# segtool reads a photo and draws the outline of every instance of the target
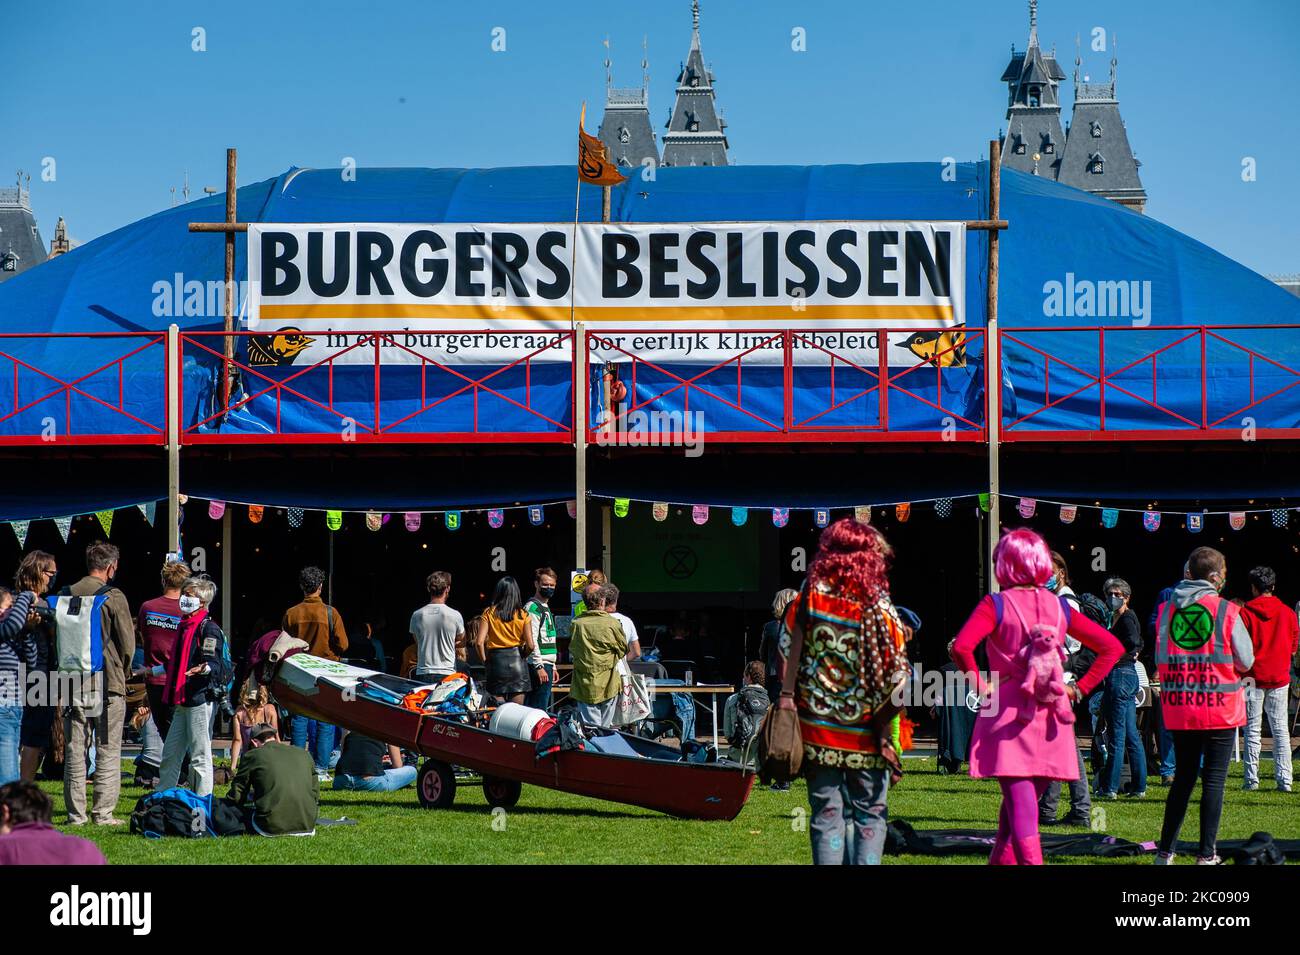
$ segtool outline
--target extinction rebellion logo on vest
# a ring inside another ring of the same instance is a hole
[[[152,894],[147,891],[82,891],[75,883],[68,892],[57,892],[51,895],[50,925],[57,927],[130,927],[134,935],[141,936],[151,934],[151,923]]]

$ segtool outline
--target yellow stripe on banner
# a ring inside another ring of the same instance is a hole
[[[949,322],[953,316],[952,305],[808,305],[796,310],[788,305],[755,305],[680,307],[590,306],[573,309],[574,321],[612,323],[639,322],[716,322],[781,321],[796,323],[806,320],[826,320],[902,322]],[[265,320],[305,320],[486,319],[505,321],[540,321],[568,325],[571,313],[567,305],[511,305],[498,308],[482,305],[358,304],[331,303],[307,305],[265,304],[259,308],[259,318]]]

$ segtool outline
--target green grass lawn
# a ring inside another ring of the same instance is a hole
[[[788,794],[757,787],[744,811],[730,823],[675,820],[654,812],[526,786],[518,806],[494,819],[479,789],[467,786],[460,788],[453,809],[421,810],[411,788],[391,795],[322,791],[321,812],[323,816],[356,819],[357,826],[320,828],[314,838],[145,839],[120,829],[87,826],[78,832],[95,840],[113,864],[348,863],[695,863],[806,864],[811,860],[803,814],[807,808],[805,787],[798,782]],[[936,774],[932,759],[908,759],[908,775],[889,797],[890,818],[909,821],[917,830],[945,828],[993,828],[1000,801],[995,783]],[[1280,838],[1300,836],[1300,795],[1273,791],[1271,763],[1264,761],[1260,791],[1242,792],[1240,763],[1232,765],[1220,838],[1241,838],[1263,829]],[[1145,799],[1103,803],[1108,833],[1135,841],[1155,840],[1161,823],[1165,790],[1153,784]],[[886,863],[982,863],[981,857],[960,857],[942,860],[916,856],[888,856]],[[117,813],[125,819],[143,791],[125,782]],[[61,784],[43,783],[55,802],[55,822],[65,818]],[[1197,803],[1195,795],[1182,838],[1196,838]],[[1131,864],[1140,860],[1114,860],[1111,864]]]

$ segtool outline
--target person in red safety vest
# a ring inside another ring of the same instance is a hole
[[[1225,555],[1210,547],[1199,547],[1188,557],[1183,579],[1157,611],[1156,660],[1165,725],[1173,734],[1176,769],[1166,802],[1156,864],[1172,864],[1175,846],[1198,775],[1202,778],[1198,864],[1220,864],[1216,846],[1229,760],[1237,730],[1247,722],[1243,676],[1254,664],[1253,644],[1238,607],[1219,595],[1227,578]]]

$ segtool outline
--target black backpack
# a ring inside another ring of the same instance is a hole
[[[1110,610],[1102,599],[1094,594],[1080,593],[1075,595],[1078,602],[1078,611],[1100,627],[1109,631],[1111,619]],[[1071,655],[1065,666],[1066,671],[1073,674],[1076,678],[1080,678],[1088,671],[1097,654],[1085,645]]]
[[[765,689],[754,683],[740,689],[736,707],[736,719],[732,734],[727,739],[732,748],[736,750],[743,750],[756,735],[760,724],[770,705],[770,700]]]

